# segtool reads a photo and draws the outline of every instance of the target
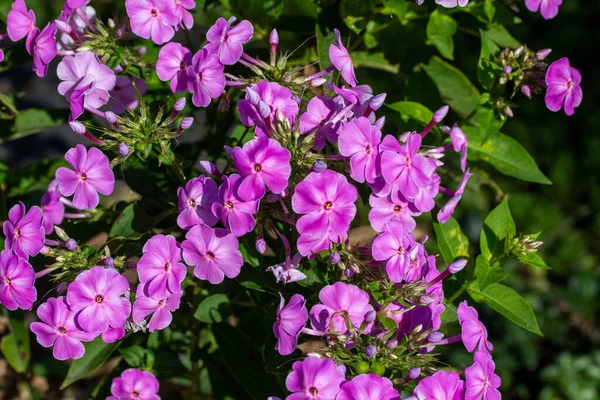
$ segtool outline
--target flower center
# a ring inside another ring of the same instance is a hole
[[[195,208],[197,204],[196,203],[195,199],[190,198],[189,200],[188,198],[188,203],[189,207]]]
[[[254,169],[256,172],[260,172],[262,169],[261,165],[257,163],[257,164],[254,165]]]
[[[397,205],[394,206],[394,211],[397,213],[402,211],[402,210],[401,206]]]
[[[328,210],[332,209],[333,205],[331,201],[327,201],[324,205],[324,209],[327,210]]]
[[[133,392],[131,393],[133,394],[131,394],[133,398],[137,398],[139,397],[139,393],[135,391]]]
[[[215,254],[213,252],[209,251],[206,253],[206,257],[212,260],[213,259],[215,258]]]
[[[318,391],[316,387],[312,387],[309,389],[309,393],[314,396],[316,396],[318,393]]]
[[[151,16],[153,17],[157,17],[159,13],[157,9],[156,8],[152,8],[151,11]]]
[[[180,68],[181,70],[185,70],[187,67],[187,65],[185,61],[183,59],[180,63]]]
[[[403,246],[400,246],[397,251],[397,255],[398,254],[400,255],[404,253],[404,249]]]
[[[373,148],[371,144],[367,144],[366,149],[365,147],[365,151],[367,154],[371,154],[373,152]]]
[[[63,327],[61,327],[58,329],[61,334],[66,334],[67,330]]]
[[[406,158],[406,159],[405,163],[406,167],[410,167],[411,165],[411,160],[410,158]]]
[[[570,89],[573,85],[573,81],[570,80],[567,84],[567,88]]]
[[[85,173],[81,173],[79,176],[79,177],[82,181],[86,181],[87,179],[87,175]]]
[[[230,201],[226,203],[225,206],[225,207],[229,209],[233,209],[234,205],[231,201]]]
[[[95,302],[98,303],[102,303],[104,299],[103,298],[101,295],[97,295],[95,298]]]
[[[166,302],[165,301],[164,299],[163,299],[159,301],[157,306],[159,307],[157,308],[162,308],[164,307]]]
[[[18,238],[22,235],[21,234],[20,229],[15,229],[14,232],[14,236]]]
[[[172,267],[170,262],[167,262],[164,267],[164,268],[166,272],[170,272]]]
[[[4,280],[5,284],[7,285],[11,285],[11,281],[9,277],[5,277]]]

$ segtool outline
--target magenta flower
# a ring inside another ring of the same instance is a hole
[[[342,121],[334,121],[334,118],[341,112],[344,107],[344,103],[339,95],[334,98],[321,96],[315,96],[309,102],[306,110],[300,117],[300,132],[304,134],[311,133],[315,133],[315,139],[313,149],[318,150],[323,149],[327,141],[331,143],[337,143],[338,139],[338,131],[342,125]]]
[[[114,189],[115,179],[107,156],[96,148],[90,148],[88,151],[83,145],[79,144],[74,148],[72,148],[65,154],[65,158],[74,170],[63,167],[59,168],[56,172],[56,178],[58,182],[58,189],[63,196],[70,196],[74,194],[73,203],[77,209],[93,209],[98,205],[99,201],[98,192],[106,196],[110,195]]]
[[[42,30],[36,29],[35,34],[31,42],[28,40],[26,48],[29,54],[33,56],[33,70],[38,77],[44,77],[47,72],[48,64],[57,56],[56,41],[54,35],[57,29],[55,24],[49,22]]]
[[[336,69],[340,71],[343,78],[351,87],[356,86],[357,82],[352,61],[347,49],[344,46],[342,42],[339,30],[334,29],[335,36],[335,40],[334,44],[330,45],[329,52],[329,57]]]
[[[433,375],[424,379],[419,382],[414,391],[414,396],[419,400],[463,400],[464,383],[456,372],[446,371],[438,371]]]
[[[378,197],[372,194],[369,199],[369,203],[372,208],[369,213],[369,220],[373,229],[378,232],[382,232],[386,224],[393,220],[399,221],[402,225],[405,232],[411,232],[416,227],[416,223],[413,217],[420,215],[420,212],[413,207],[408,201],[402,198],[397,201],[392,201],[391,196]]]
[[[471,353],[476,347],[480,350],[487,350],[492,351],[494,346],[487,340],[488,334],[486,327],[478,318],[478,314],[475,308],[468,306],[468,302],[464,301],[459,304],[457,311],[458,318],[462,332],[461,337],[466,349]]]
[[[15,42],[27,37],[28,48],[30,43],[31,43],[36,33],[36,17],[33,10],[28,10],[24,0],[15,0],[12,4],[11,11],[8,12],[7,19],[7,32],[10,39]]]
[[[545,99],[546,105],[550,111],[557,112],[564,106],[565,113],[569,116],[573,115],[576,107],[581,104],[583,96],[582,90],[580,85],[581,81],[581,74],[576,68],[570,67],[569,60],[565,57],[551,64],[547,71],[545,81],[547,88]]]
[[[239,185],[237,193],[240,198],[247,201],[260,199],[265,195],[267,187],[272,193],[278,194],[282,192],[287,188],[289,178],[291,174],[291,167],[290,165],[291,155],[289,151],[281,146],[276,140],[264,136],[260,136],[245,143],[242,148],[236,146],[233,150],[233,159],[236,169],[243,179]]]
[[[158,234],[154,236],[145,243],[142,256],[138,262],[137,268],[140,284],[146,285],[144,295],[157,299],[163,299],[169,294],[177,293],[181,291],[181,283],[186,275],[186,267],[181,261],[181,250],[179,245],[174,237],[169,235],[167,236]]]
[[[30,256],[36,256],[44,245],[45,236],[44,235],[44,229],[42,225],[42,212],[40,208],[36,206],[31,207],[27,212],[25,205],[21,202],[9,209],[8,220],[4,222],[3,228],[3,232],[5,236],[5,248],[12,250],[20,257],[26,259]]]
[[[133,368],[123,371],[120,377],[113,379],[111,386],[111,392],[112,396],[108,396],[107,400],[119,400],[123,399],[140,400],[161,400],[158,395],[159,387],[159,383],[156,377],[151,373],[147,371],[143,371]]]
[[[185,188],[180,187],[177,192],[178,196],[178,206],[180,213],[177,219],[177,223],[180,228],[187,230],[198,224],[214,225],[219,220],[211,211],[212,204],[217,201],[217,185],[213,180],[202,175],[187,182]]]
[[[31,308],[37,297],[37,292],[34,286],[35,277],[35,273],[32,267],[26,259],[20,257],[13,251],[7,249],[0,252],[0,304],[4,304],[9,310],[15,310],[19,308],[26,310]]]
[[[381,140],[381,131],[376,127],[372,125],[366,117],[361,117],[352,120],[341,128],[338,143],[340,154],[346,157],[350,157],[350,167],[351,171],[350,176],[358,182],[362,183],[366,181],[370,183],[374,182],[376,177],[382,173],[378,169],[377,161],[379,154],[378,147]]]
[[[527,9],[533,12],[540,12],[543,18],[547,20],[554,18],[558,14],[559,8],[562,4],[563,0],[527,0],[525,1]]]
[[[193,93],[192,101],[195,106],[200,107],[207,107],[213,98],[217,98],[223,93],[225,86],[225,78],[223,66],[219,61],[217,56],[209,53],[206,49],[202,49],[193,56],[191,65],[187,68],[188,90]]]
[[[466,169],[467,153],[468,144],[466,136],[456,123],[448,132],[451,138],[452,145],[455,151],[460,153],[460,162],[462,171],[465,172]]]
[[[125,336],[126,332],[124,328],[125,327],[118,327],[114,328],[109,328],[103,332],[101,336],[102,340],[106,343],[113,343],[121,339]]]
[[[149,322],[147,326],[150,331],[165,329],[172,321],[172,313],[179,308],[182,295],[181,291],[174,293],[165,292],[164,296],[157,296],[149,297],[145,295],[148,289],[141,284],[137,288],[136,299],[132,311],[132,315],[134,323],[141,323],[148,315],[152,314]]]
[[[417,154],[421,144],[421,136],[418,134],[411,134],[406,144],[401,146],[398,152],[385,150],[381,153],[381,171],[386,181],[390,184],[398,183],[398,188],[401,194],[409,200],[414,198],[419,192],[419,188],[425,188],[430,182],[431,175],[435,169],[435,161],[426,159],[424,156]]]
[[[114,88],[109,92],[110,98],[109,106],[112,112],[119,115],[123,113],[127,110],[133,110],[137,108],[139,104],[139,102],[136,89],[129,78],[125,76],[117,76]],[[142,79],[134,78],[135,84],[142,97],[146,92],[147,88],[146,82]]]
[[[341,243],[341,239],[339,234],[335,234],[330,229],[325,235],[321,236],[300,235],[298,239],[297,244],[298,252],[303,256],[307,256],[310,260],[316,254],[322,251],[331,249],[331,243]]]
[[[259,200],[249,201],[244,201],[237,195],[242,178],[236,174],[232,174],[229,176],[223,176],[223,183],[219,188],[218,200],[213,203],[211,208],[214,215],[218,217],[223,225],[236,237],[240,237],[253,230],[255,225],[253,214],[258,213],[259,204]]]
[[[175,42],[170,42],[163,46],[160,51],[156,65],[156,71],[158,76],[161,81],[170,81],[170,88],[174,93],[185,92],[188,86],[187,68],[192,65],[192,54],[190,50]]]
[[[115,269],[108,269],[101,266],[96,266],[88,270],[81,272],[67,288],[67,301],[71,310],[76,313],[75,322],[84,330],[88,332],[101,332],[111,328],[123,327],[131,311],[131,305],[129,301],[121,296],[129,290],[129,284],[126,278],[118,273]]]
[[[285,305],[285,300],[280,292],[280,303],[277,310],[277,319],[273,327],[273,331],[277,341],[274,348],[282,355],[289,355],[295,350],[297,343],[299,333],[305,325],[308,318],[308,312],[306,308],[306,300],[299,294],[294,294],[287,305]]]
[[[471,367],[465,369],[466,390],[465,395],[465,400],[501,400],[501,394],[498,390],[501,384],[501,378],[495,374],[495,365],[490,354],[486,351],[479,351],[475,352],[474,363]]]
[[[464,190],[469,179],[472,175],[469,170],[467,170],[460,183],[457,189],[452,197],[440,210],[437,215],[437,219],[439,223],[444,223],[448,221],[452,215],[459,201],[461,200]]]
[[[75,359],[81,358],[84,354],[85,350],[82,341],[87,342],[93,340],[96,335],[85,332],[78,328],[74,320],[74,314],[69,308],[63,296],[56,298],[51,298],[38,307],[37,314],[42,322],[35,322],[31,323],[30,328],[35,335],[39,344],[46,348],[54,346],[53,351],[54,358],[58,360]]]
[[[332,331],[340,333],[345,333],[350,331],[342,314],[347,315],[355,330],[359,330],[365,319],[365,315],[371,311],[373,311],[368,294],[356,286],[341,282],[337,282],[332,285],[325,286],[319,293],[319,298],[322,304],[318,304],[312,307],[310,311],[310,321],[313,329],[323,332],[327,332]],[[367,325],[363,332],[368,333],[372,327],[372,322]]]
[[[252,37],[254,32],[252,24],[245,19],[235,26],[231,25],[236,21],[236,17],[231,17],[228,21],[223,18],[219,18],[214,25],[210,27],[206,34],[208,44],[204,47],[212,54],[216,54],[221,64],[226,65],[232,65],[238,62],[243,53],[243,45],[249,41]]]
[[[173,38],[174,34],[173,26],[179,24],[180,20],[176,13],[175,4],[174,0],[126,0],[125,3],[126,10],[129,17],[132,31],[138,36],[147,39],[151,38],[154,43],[160,45],[169,41]]]
[[[354,203],[358,198],[358,192],[354,186],[349,183],[344,175],[328,170],[319,173],[312,172],[300,183],[296,187],[292,199],[292,206],[294,211],[299,214],[304,214],[297,222],[296,228],[300,234],[318,237],[326,236],[330,231],[341,236],[346,234],[356,213],[356,207]]]
[[[175,14],[183,24],[179,23],[182,27],[184,27],[189,30],[193,27],[194,20],[192,14],[187,10],[193,10],[196,6],[195,0],[175,0]]]
[[[393,219],[384,228],[384,232],[375,238],[372,245],[372,254],[374,259],[378,261],[386,261],[386,271],[389,277],[392,282],[400,282],[406,279],[406,269],[410,260],[409,253],[416,244],[410,232],[406,232],[402,223]]]
[[[310,356],[301,361],[296,361],[292,366],[292,370],[286,379],[286,386],[289,391],[294,393],[285,398],[288,400],[333,400],[340,390],[340,386],[345,380],[345,365],[336,365],[334,361],[329,358],[322,358],[314,356]]]
[[[54,225],[57,225],[61,224],[64,218],[64,212],[65,208],[63,203],[60,200],[60,193],[56,190],[48,190],[43,196],[41,200],[42,222],[46,236],[52,233]]]
[[[400,400],[400,395],[398,391],[394,389],[393,384],[389,379],[371,373],[354,376],[351,381],[348,381],[342,384],[341,390],[335,398],[335,400]]]
[[[419,188],[418,194],[412,200],[414,208],[420,212],[429,212],[435,207],[435,203],[434,199],[439,192],[439,188],[441,179],[437,173],[433,173],[427,186],[423,188]],[[401,195],[396,185],[394,186],[391,193],[393,201],[398,201]],[[430,158],[428,161],[432,161]]]
[[[299,111],[299,106],[290,89],[282,86],[275,82],[261,81],[250,86],[246,91],[245,99],[241,100],[238,104],[238,110],[240,114],[240,120],[244,126],[256,126],[255,131],[256,135],[268,135],[276,121],[277,115],[283,116],[292,126]]]
[[[71,109],[71,114],[70,119],[75,120],[81,115],[86,107],[90,107],[96,109],[106,104],[109,100],[109,91],[113,89],[116,83],[116,79],[114,71],[102,64],[96,55],[88,51],[78,53],[74,56],[67,56],[62,59],[57,68],[57,76],[63,81],[59,84],[58,89],[59,93],[64,96],[69,101]]]
[[[227,230],[221,229],[213,229],[203,225],[195,225],[186,235],[186,239],[182,242],[183,258],[187,264],[195,267],[194,271],[194,275],[200,279],[207,280],[213,284],[217,284],[223,281],[224,277],[233,278],[237,277],[240,273],[243,262],[243,258],[239,250],[239,243],[237,238]]]

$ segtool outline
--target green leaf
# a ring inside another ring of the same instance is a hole
[[[229,301],[228,297],[224,294],[218,294],[210,295],[202,301],[195,312],[194,315],[195,318],[202,322],[209,323],[217,323],[222,322],[223,318],[221,314],[223,307],[229,305]]]
[[[398,327],[398,323],[394,320],[384,315],[378,315],[378,319],[381,324],[385,327],[387,331],[393,331],[397,329]]]
[[[442,101],[450,106],[456,113],[465,118],[473,112],[479,103],[480,95],[477,89],[461,71],[434,55],[428,64],[423,65],[423,69],[436,85],[440,94]]]
[[[356,67],[361,67],[385,71],[396,75],[399,71],[399,64],[391,64],[385,57],[383,52],[371,53],[367,51],[358,51],[352,53],[351,56],[353,63]]]
[[[434,223],[434,229],[436,234],[438,245],[445,262],[449,264],[456,260],[459,257],[469,257],[469,243],[467,238],[463,233],[457,221],[452,217],[445,223]]]
[[[335,39],[334,32],[329,30],[324,24],[316,24],[317,50],[319,56],[320,68],[323,70],[332,65],[332,63],[329,57],[329,51],[330,45],[334,43]]]
[[[494,16],[496,12],[496,8],[494,6],[492,2],[492,0],[486,0],[484,4],[484,12],[489,22],[493,21]]]
[[[105,343],[100,336],[93,341],[85,344],[85,353],[82,358],[73,361],[69,368],[66,376],[60,388],[63,389],[75,382],[86,377],[93,372],[108,359],[111,355],[119,346],[124,341],[120,340],[112,343]]]
[[[19,111],[15,116],[14,123],[11,128],[10,133],[6,134],[4,133],[0,135],[0,143],[2,143],[20,138],[37,133],[62,125],[65,122],[61,119],[54,119],[48,111],[40,109],[28,109],[23,111]]]
[[[475,275],[479,284],[480,290],[484,290],[488,287],[503,280],[507,277],[506,271],[502,268],[497,263],[492,266],[489,265],[489,261],[483,256],[479,255],[476,260]]]
[[[476,110],[475,118],[479,124],[480,136],[481,142],[485,142],[495,133],[499,131],[504,124],[504,121],[496,116],[494,109],[490,101],[490,97],[488,93],[484,93],[481,97],[481,101]]]
[[[19,310],[6,313],[8,318],[10,329],[10,333],[4,336],[0,343],[0,349],[4,357],[15,371],[22,373],[26,372],[28,367],[31,355],[30,346],[29,332],[26,326],[23,311]]]
[[[478,62],[477,76],[478,80],[485,89],[491,90],[496,75],[501,69],[492,59],[499,51],[500,49],[487,33],[480,29],[481,47],[480,56]]]
[[[483,302],[499,313],[519,326],[527,330],[540,336],[544,336],[540,330],[534,313],[532,309],[519,294],[512,289],[501,284],[495,284],[488,287],[484,290],[480,290],[478,282],[474,281],[467,287],[467,291],[474,300],[479,303]]]
[[[423,125],[427,125],[431,120],[433,116],[433,112],[431,111],[425,106],[420,103],[416,102],[406,101],[402,101],[386,105],[391,109],[397,111],[402,115],[415,120],[423,124]]]
[[[151,369],[154,364],[154,354],[151,349],[147,349],[138,345],[134,345],[123,349],[119,349],[119,353],[123,356],[124,361],[131,367],[146,369]]]
[[[467,126],[460,127],[466,135],[469,143],[468,154],[469,161],[484,161],[490,164],[501,173],[526,181],[543,184],[553,184],[539,169],[535,161],[531,156],[517,141],[510,137],[499,132],[495,134],[488,140],[484,143],[480,143],[480,131],[479,127]]]
[[[507,29],[502,25],[491,23],[493,24],[488,24],[487,29],[485,32],[487,38],[492,40],[496,44],[501,47],[517,48],[521,46],[521,43],[511,35]]]
[[[509,207],[507,198],[503,198],[505,199],[494,209],[488,215],[485,220],[480,239],[480,243],[482,255],[489,260],[494,255],[499,255],[504,253],[505,247],[505,240],[510,240],[516,233],[516,229]]]
[[[256,268],[260,265],[260,261],[256,255],[252,254],[254,252],[249,249],[249,247],[246,243],[240,243],[239,248],[239,250],[243,257],[244,261],[251,265],[251,266]]]
[[[523,263],[542,269],[551,269],[537,253],[533,252],[534,253],[529,253],[524,256],[522,256],[518,258],[521,263]]]
[[[134,240],[141,238],[144,234],[140,232],[147,230],[147,216],[142,209],[133,204],[129,204],[116,219],[110,230],[109,235],[111,237],[126,238]]]
[[[427,44],[433,44],[438,50],[443,57],[454,61],[454,46],[453,37],[457,30],[457,24],[455,20],[449,16],[441,13],[437,8],[430,16],[426,29],[427,38],[428,38]]]
[[[453,305],[449,303],[444,303],[445,308],[444,311],[441,315],[441,320],[443,325],[453,323],[458,321],[457,312],[457,308]]]
[[[368,0],[342,0],[340,4],[339,12],[347,27],[355,33],[359,33],[366,27],[366,20],[365,16],[369,16],[371,12]]]

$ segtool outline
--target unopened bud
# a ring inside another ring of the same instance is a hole
[[[441,341],[444,337],[444,334],[441,332],[437,331],[435,332],[431,332],[428,336],[429,342],[433,343],[437,343]]]
[[[113,269],[114,267],[114,259],[111,257],[107,257],[103,260],[105,267]]]
[[[429,305],[435,302],[436,301],[435,297],[427,295],[423,295],[425,296],[421,296],[419,300],[420,300],[421,304],[425,305]]]
[[[517,57],[521,55],[524,50],[524,46],[521,46],[514,51],[514,56]]]
[[[385,345],[386,347],[387,348],[391,350],[395,349],[398,345],[398,341],[396,339],[392,339],[388,341],[387,341]]]
[[[386,118],[385,116],[382,116],[375,121],[373,125],[379,129],[382,130],[385,124]]]
[[[49,246],[44,245],[40,251],[41,254],[43,255],[47,255],[49,254],[51,250]]]
[[[320,160],[316,160],[312,167],[312,169],[313,171],[319,173],[324,171],[327,170],[327,165],[324,161]]]
[[[108,111],[105,113],[105,117],[108,123],[112,125],[116,124],[117,122],[117,117],[115,113],[110,111]]]
[[[192,117],[186,117],[182,119],[180,123],[180,129],[182,130],[186,130],[190,128],[194,121],[194,118]]]
[[[70,128],[76,133],[80,135],[84,135],[87,130],[86,128],[81,122],[77,121],[70,121],[69,124]]]
[[[334,265],[339,263],[341,259],[341,257],[339,253],[337,252],[332,252],[329,256],[329,260],[330,264]]]
[[[179,112],[183,110],[185,108],[186,104],[187,101],[185,97],[178,98],[175,102],[173,107],[174,111]]]
[[[276,29],[273,29],[269,37],[269,42],[271,46],[277,46],[279,42],[279,37],[278,33]]]
[[[505,115],[506,115],[511,118],[514,116],[512,109],[508,106],[507,105],[504,107],[504,111]]]
[[[261,117],[265,119],[269,117],[271,114],[271,107],[265,102],[259,99],[258,104],[258,112]]]
[[[71,26],[67,23],[63,21],[59,20],[55,20],[54,23],[58,30],[62,32],[63,33],[69,34],[73,31],[72,30]]]
[[[219,175],[220,173],[217,168],[216,164],[210,161],[206,160],[201,160],[199,163],[202,169],[207,173],[213,175]]]
[[[57,289],[56,289],[58,293],[62,293],[66,292],[68,285],[66,282],[61,282],[57,287]]]
[[[343,273],[346,278],[349,279],[353,277],[355,273],[351,268],[346,268]]]
[[[255,243],[256,250],[261,254],[264,254],[266,250],[267,245],[265,240],[263,239],[257,239]]]
[[[65,243],[65,248],[66,248],[71,251],[75,250],[77,248],[77,244],[75,240],[71,238],[72,239],[68,239]]]
[[[527,85],[523,85],[521,88],[521,90],[522,94],[529,98],[533,97],[532,96],[531,90],[529,86]]]
[[[130,152],[130,150],[127,144],[123,142],[121,142],[118,147],[118,151],[121,156],[124,157],[128,156]]]
[[[368,345],[367,347],[366,345],[365,353],[368,358],[370,358],[374,357],[377,353],[377,349],[375,345]]]
[[[508,65],[507,65],[503,67],[503,72],[506,74],[511,74],[512,72],[512,67]]]
[[[145,46],[140,46],[137,50],[137,54],[140,56],[144,56],[146,54],[147,50]]]
[[[449,110],[449,106],[445,105],[436,111],[433,115],[432,121],[437,124],[438,123],[442,121],[447,115]]]
[[[377,315],[376,311],[372,310],[371,310],[365,314],[364,317],[364,321],[368,323],[371,323],[375,321]]]
[[[110,18],[107,20],[107,24],[110,29],[115,29],[116,25],[113,19],[111,18]]]
[[[413,380],[417,379],[420,375],[421,371],[421,369],[417,367],[416,367],[409,369],[408,374],[409,378]]]
[[[321,86],[327,82],[327,79],[323,78],[317,78],[310,80],[311,87],[317,87]]]
[[[387,94],[386,93],[382,93],[372,97],[369,102],[369,106],[372,110],[376,110],[380,108],[384,103],[387,96]]]
[[[255,90],[250,87],[249,86],[246,90],[246,99],[253,105],[257,106],[260,100],[261,100],[260,96]]]
[[[67,241],[70,239],[67,233],[61,228],[57,226],[54,226],[54,230],[57,235],[61,240],[66,242]]]
[[[552,49],[548,48],[540,50],[536,53],[536,57],[540,60],[542,60],[546,58],[552,51]]]
[[[466,265],[468,261],[469,260],[463,259],[459,260],[458,260],[452,263],[448,266],[449,271],[453,274],[457,273],[463,269]]]

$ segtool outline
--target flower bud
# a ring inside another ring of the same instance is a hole
[[[265,119],[269,117],[271,114],[271,107],[265,102],[259,99],[258,104],[258,112],[261,117]]]
[[[145,46],[140,46],[137,50],[137,54],[140,56],[144,56],[146,54],[147,50]]]
[[[271,46],[277,46],[279,42],[279,38],[278,33],[276,29],[273,29],[269,37],[269,42]]]
[[[193,117],[186,117],[182,119],[180,123],[180,129],[182,130],[186,130],[190,128],[193,123],[194,119]]]
[[[255,106],[257,106],[259,102],[261,99],[259,95],[255,90],[250,87],[249,87],[247,88],[246,89],[246,97],[251,104]]]
[[[316,160],[312,167],[312,169],[313,171],[319,173],[324,171],[327,169],[327,165],[324,161],[320,160]]]
[[[110,111],[108,111],[105,113],[105,117],[108,123],[112,125],[116,124],[117,122],[117,117],[115,113]]]
[[[69,34],[73,31],[72,30],[71,26],[67,23],[58,19],[54,21],[54,23],[58,30],[62,32],[63,33]]]
[[[385,116],[382,116],[375,121],[373,125],[379,129],[382,130],[385,124],[386,118]]]
[[[523,85],[521,88],[521,90],[522,94],[529,98],[533,97],[532,96],[531,90],[529,86],[527,85]]]
[[[512,109],[508,106],[506,105],[504,108],[504,112],[508,117],[512,118],[514,115]]]
[[[327,82],[327,79],[323,78],[317,78],[310,80],[311,87],[317,87],[321,86]]]
[[[448,266],[449,271],[453,274],[457,273],[463,269],[466,265],[468,261],[469,260],[463,259],[459,260],[458,260],[452,263]]]
[[[429,341],[432,343],[437,343],[441,341],[443,339],[444,335],[442,332],[437,331],[435,332],[431,332],[428,336]]]
[[[207,173],[213,175],[219,175],[220,173],[217,168],[216,164],[210,161],[206,160],[200,160],[199,163],[202,169]]]
[[[80,135],[84,135],[87,130],[86,128],[81,122],[77,121],[70,121],[69,124],[70,128],[76,133]]]
[[[66,282],[61,282],[57,287],[57,289],[56,289],[59,294],[62,293],[66,292],[68,285]]]
[[[185,108],[186,104],[187,101],[185,97],[178,98],[175,102],[173,107],[174,111],[179,112],[183,110]]]
[[[66,248],[71,251],[75,250],[77,248],[77,244],[75,240],[71,238],[72,239],[68,239],[65,243],[65,248]]]
[[[339,253],[337,252],[332,252],[329,256],[329,260],[330,264],[334,265],[339,263],[341,259],[341,257]]]
[[[421,304],[425,305],[429,305],[435,302],[436,301],[435,297],[427,295],[426,295],[419,297]]]
[[[374,357],[377,353],[377,349],[375,345],[368,345],[367,347],[366,345],[365,353],[368,358],[370,358]]]
[[[536,57],[540,60],[542,60],[546,58],[552,51],[552,49],[548,48],[540,50],[536,53]]]
[[[508,75],[512,73],[512,67],[508,65],[507,65],[503,67],[503,72]]]
[[[69,240],[69,237],[67,233],[61,228],[57,226],[54,226],[54,230],[57,235],[61,240],[66,242],[67,241]]]
[[[105,267],[113,269],[114,267],[114,259],[111,257],[107,257],[103,260]]]
[[[376,311],[372,310],[371,310],[364,315],[364,321],[368,323],[371,323],[375,321],[377,315]]]
[[[256,240],[255,245],[256,249],[260,254],[264,254],[266,250],[267,245],[265,240],[261,238],[261,239]]]
[[[107,20],[107,24],[110,29],[115,29],[116,25],[113,19],[111,18],[110,18]]]
[[[378,110],[384,103],[387,96],[387,94],[386,93],[382,93],[372,97],[369,102],[369,107],[373,110]]]
[[[521,55],[524,50],[524,46],[521,46],[514,51],[514,56],[517,57]]]
[[[449,106],[445,105],[436,111],[433,115],[432,121],[436,124],[440,122],[446,117],[449,110]]]
[[[385,345],[386,347],[387,348],[391,350],[395,349],[398,345],[398,341],[396,339],[392,339],[388,341],[387,341]]]
[[[121,156],[125,157],[129,155],[130,150],[127,144],[123,142],[121,142],[118,147],[118,151]]]
[[[346,278],[349,279],[353,277],[355,273],[351,268],[346,268],[343,273]]]
[[[421,369],[417,367],[416,367],[409,369],[408,374],[409,378],[413,380],[417,379],[420,375],[421,371]]]
[[[51,250],[48,246],[44,245],[40,251],[41,254],[43,255],[47,255],[49,254]]]

